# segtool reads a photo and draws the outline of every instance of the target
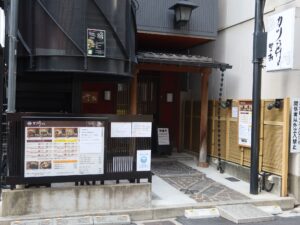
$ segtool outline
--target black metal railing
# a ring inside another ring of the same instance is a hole
[[[140,179],[146,178],[151,183],[152,171],[137,171],[137,150],[151,150],[152,137],[131,137],[113,138],[110,136],[111,122],[148,122],[152,123],[152,116],[146,116],[142,115],[134,116],[100,115],[84,115],[59,114],[15,113],[8,115],[9,132],[7,141],[8,151],[8,171],[5,180],[6,184],[13,186],[17,184],[33,185],[44,184],[48,184],[60,182],[74,182],[83,184],[84,183],[95,183],[99,181],[103,184],[105,180],[116,180],[117,184],[121,180],[127,179],[131,182],[140,182]],[[58,176],[51,176],[29,177],[24,177],[25,163],[25,129],[24,127],[25,121],[32,121],[34,120],[77,121],[85,121],[89,120],[94,121],[101,121],[104,125],[105,136],[104,141],[104,174]]]

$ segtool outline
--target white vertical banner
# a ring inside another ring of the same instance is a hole
[[[267,30],[268,34],[267,43],[266,69],[268,71],[274,71],[288,69],[292,69],[294,65],[294,54],[295,20],[295,7],[287,10],[273,15],[268,18],[267,23]]]
[[[0,44],[3,48],[5,44],[5,16],[4,12],[0,7]]]
[[[295,98],[293,99],[292,100],[292,106],[291,123],[291,127],[290,144],[290,152],[293,153],[299,153],[300,151],[300,98]]]

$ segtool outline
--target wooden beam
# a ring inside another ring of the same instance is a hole
[[[208,167],[207,158],[207,133],[208,113],[208,84],[209,76],[211,72],[211,69],[206,69],[208,70],[204,70],[201,79],[201,97],[200,95],[201,101],[200,122],[200,135],[199,156],[199,166],[202,167]]]
[[[193,141],[193,114],[194,108],[193,110],[194,103],[193,99],[191,99],[190,104],[190,125],[189,140],[189,150],[192,151],[193,147],[193,143],[192,145]]]
[[[137,69],[134,74],[134,76],[131,82],[130,89],[130,114],[133,115],[137,115],[137,89],[138,87],[137,82],[138,84],[137,80],[137,77],[139,72]]]
[[[291,99],[287,98],[285,100],[284,98],[284,103],[283,114],[284,112],[283,119],[284,123],[283,130],[283,140],[282,159],[282,182],[281,195],[282,197],[286,197],[288,194],[288,171],[289,163],[288,165],[289,146],[289,139],[290,115],[290,100]]]
[[[212,70],[209,68],[202,67],[188,66],[171,64],[166,64],[148,63],[141,63],[137,65],[137,66],[139,70],[157,71],[168,72],[180,72],[185,73],[183,72],[198,73],[202,73],[203,71]]]

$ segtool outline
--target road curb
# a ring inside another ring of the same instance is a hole
[[[180,216],[184,216],[185,210],[190,209],[199,209],[210,208],[222,205],[252,204],[256,206],[267,206],[276,205],[280,206],[284,210],[293,209],[295,204],[295,199],[290,197],[285,197],[285,198],[266,200],[241,200],[237,201],[217,202],[210,202],[190,204],[181,205],[177,205],[162,207],[154,207],[146,209],[126,210],[105,211],[91,212],[69,213],[64,213],[52,215],[32,215],[9,217],[0,217],[0,225],[10,225],[10,223],[14,221],[31,220],[51,219],[56,218],[78,217],[81,216],[96,216],[119,215],[129,215],[132,221],[151,220],[165,219],[178,217]]]

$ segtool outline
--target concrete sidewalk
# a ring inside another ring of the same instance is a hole
[[[174,218],[180,216],[184,216],[185,209],[196,209],[216,207],[222,205],[245,204],[252,204],[258,206],[277,205],[284,209],[292,209],[295,203],[294,199],[290,197],[281,198],[270,193],[263,192],[258,195],[249,195],[249,184],[240,180],[228,181],[227,177],[233,177],[225,173],[221,175],[214,167],[204,168],[197,168],[195,160],[193,156],[184,153],[182,154],[176,154],[166,157],[153,158],[152,169],[154,174],[152,185],[152,206],[149,208],[145,208],[125,210],[117,210],[113,211],[101,210],[90,212],[66,213],[62,212],[59,217],[65,217],[72,218],[76,217],[116,215],[129,215],[132,221],[163,219]],[[20,220],[26,220],[49,219],[57,218],[59,215],[42,215],[17,216],[13,217],[0,217],[0,225],[9,224],[13,221]],[[140,182],[147,182],[145,179]]]
[[[249,193],[250,187],[249,183],[241,180],[235,179],[230,175],[225,173],[221,174],[214,167],[202,168],[196,167],[196,161],[193,156],[185,153],[176,154],[162,158],[153,158],[152,169],[154,173],[152,186],[153,198],[152,203],[153,207],[203,203],[245,202],[246,201],[280,201],[289,198],[283,198],[271,193],[263,191],[256,195],[252,195]]]

